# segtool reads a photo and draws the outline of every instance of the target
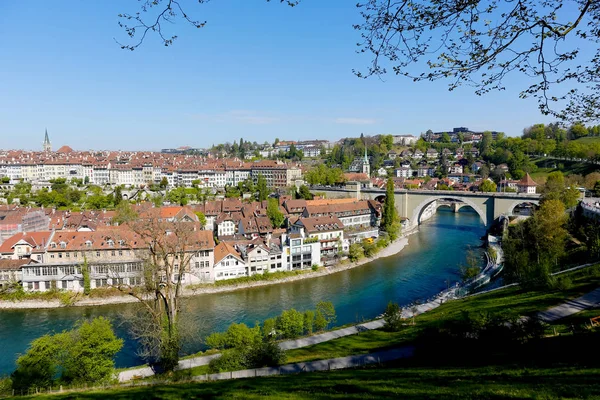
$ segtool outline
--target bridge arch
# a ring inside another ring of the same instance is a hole
[[[432,196],[427,198],[414,208],[412,212],[412,216],[410,220],[411,225],[416,225],[420,224],[420,219],[421,215],[425,209],[435,201],[444,200],[450,200],[463,203],[471,207],[479,216],[483,224],[487,227],[488,223],[485,211],[469,199],[464,197],[454,195],[446,194],[442,194],[444,195]]]
[[[526,204],[530,204],[535,205],[539,207],[539,202],[538,200],[530,199],[523,199],[513,202],[509,207],[507,213],[508,216],[514,215],[514,210],[517,206]]]

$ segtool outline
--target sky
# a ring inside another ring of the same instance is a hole
[[[118,24],[117,13],[138,11],[140,2],[134,0],[70,1],[23,0],[16,2],[0,1],[0,149],[40,150],[46,128],[55,149],[66,144],[77,150],[101,149],[120,150],[155,150],[185,146],[200,148],[235,140],[256,141],[319,139],[335,140],[344,137],[381,134],[419,134],[428,130],[441,131],[463,126],[475,131],[494,130],[515,136],[534,123],[553,121],[539,113],[536,100],[520,100],[518,94],[527,84],[523,77],[513,76],[506,83],[507,90],[479,97],[468,87],[449,92],[445,81],[415,83],[407,78],[387,75],[382,78],[358,79],[352,69],[366,70],[371,57],[355,53],[360,36],[351,25],[362,22],[354,0],[303,0],[297,8],[260,0],[216,0],[200,5],[195,0],[182,0],[192,18],[208,21],[204,28],[196,29],[179,21],[168,28],[179,37],[171,47],[164,47],[156,36],[149,36],[140,48],[132,52],[120,48],[116,40],[126,42],[127,37]]]

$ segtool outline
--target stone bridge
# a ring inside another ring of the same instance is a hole
[[[403,190],[395,190],[395,204],[400,216],[409,220],[409,226],[413,227],[421,223],[421,214],[436,201],[439,205],[455,203],[462,203],[461,207],[455,207],[455,211],[464,206],[469,206],[480,216],[482,223],[489,228],[493,222],[501,216],[511,216],[518,205],[527,204],[534,204],[539,205],[540,194],[508,193],[493,193],[450,191],[422,190]],[[372,188],[362,188],[357,185],[348,185],[344,187],[322,187],[314,186],[310,188],[313,193],[325,194],[326,198],[345,198],[368,199],[385,201],[386,193],[384,189]]]

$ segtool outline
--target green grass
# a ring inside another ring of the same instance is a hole
[[[423,330],[442,322],[458,318],[465,312],[486,312],[493,313],[508,312],[514,315],[527,316],[559,304],[566,300],[580,296],[591,291],[600,286],[600,267],[596,266],[566,274],[574,281],[572,287],[567,290],[526,291],[518,287],[513,287],[490,293],[471,297],[461,300],[452,301],[415,318],[415,326],[409,320],[404,329],[398,332],[388,332],[380,330],[367,331],[357,335],[349,336],[303,348],[288,351],[288,362],[301,362],[340,357],[356,354],[363,354],[387,348],[408,344],[415,340]]]
[[[600,143],[600,137],[583,137],[576,140],[577,143],[591,144],[592,143]]]
[[[213,283],[193,285],[189,286],[189,289],[213,287],[235,286],[236,285],[255,282],[281,280],[290,277],[301,275],[307,272],[312,272],[312,268],[311,270],[285,271],[268,272],[261,274],[257,274],[249,276],[231,279],[216,281]]]
[[[566,160],[562,160],[551,158],[540,157],[531,159],[537,167],[537,170],[530,174],[534,180],[538,178],[546,178],[550,172],[559,171],[566,175],[575,175],[575,174],[584,176],[593,172],[600,171],[600,165],[590,163]],[[560,163],[564,168],[558,168]],[[600,139],[600,138],[588,138],[591,139]]]
[[[379,399],[385,398],[394,399],[524,399],[595,398],[600,395],[600,369],[565,366],[541,368],[537,367],[529,368],[510,366],[462,367],[418,367],[392,364],[385,366],[340,371],[320,372],[274,377],[202,383],[188,383],[55,395],[39,395],[32,398],[71,399],[186,399],[199,398],[222,399]]]

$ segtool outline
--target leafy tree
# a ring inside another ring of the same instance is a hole
[[[139,217],[137,213],[133,208],[127,201],[121,201],[116,208],[115,215],[111,222],[121,225],[134,220]]]
[[[307,186],[305,185],[301,185],[298,192],[297,193],[297,198],[308,200],[312,200],[314,197]]]
[[[90,270],[88,262],[86,257],[84,257],[84,261],[81,268],[83,280],[84,291],[84,295],[89,296],[91,292],[91,287]]]
[[[313,333],[315,316],[315,312],[311,310],[309,310],[304,312],[304,332],[309,335]]]
[[[228,348],[238,348],[242,347],[249,346],[255,342],[260,336],[260,327],[250,328],[243,323],[235,324],[231,324],[225,333],[225,346]]]
[[[383,315],[384,323],[384,329],[392,332],[399,331],[402,327],[403,321],[401,316],[401,312],[400,308],[398,304],[390,301],[387,306],[385,311]]]
[[[483,181],[479,188],[481,192],[496,192],[497,186],[494,182],[491,181],[486,179],[486,180]]]
[[[450,143],[451,141],[451,139],[448,133],[444,132],[442,135],[441,139],[440,139],[442,143]]]
[[[14,389],[18,391],[26,390],[32,387],[48,387],[52,385],[59,371],[60,359],[65,349],[64,344],[66,337],[65,333],[55,335],[46,335],[34,340],[31,344],[26,354],[19,357],[16,362],[17,368],[11,375]]]
[[[168,179],[166,177],[162,177],[161,182],[160,180],[159,186],[161,189],[165,189],[168,185]]]
[[[258,193],[258,199],[259,201],[263,201],[267,199],[269,194],[269,190],[267,184],[266,178],[263,175],[259,173],[257,180],[257,182],[256,189]]]
[[[349,259],[352,261],[357,261],[363,258],[364,256],[364,251],[363,247],[359,244],[357,243],[353,243],[349,248]]]
[[[332,302],[320,301],[316,307],[316,314],[320,314],[324,317],[326,322],[328,326],[335,323],[337,319],[335,309]]]
[[[195,212],[195,213],[198,218],[200,224],[203,230],[206,225],[207,221],[206,217],[204,213],[197,211],[199,212]]]
[[[304,318],[303,314],[294,309],[293,309],[283,311],[281,315],[277,319],[277,330],[281,333],[282,337],[287,338],[295,338],[302,335],[304,331]]]
[[[11,376],[14,390],[26,390],[33,387],[48,387],[59,381],[68,383],[87,384],[102,384],[112,380],[114,372],[114,358],[123,346],[123,340],[117,338],[114,333],[110,322],[102,316],[93,320],[80,323],[72,330],[53,335],[46,335],[33,341],[26,354],[19,357],[17,361],[17,368]]]
[[[280,210],[278,200],[274,198],[269,198],[267,208],[267,215],[269,218],[273,227],[273,228],[277,228],[281,227],[285,219],[284,215]]]
[[[227,341],[226,334],[223,332],[215,332],[206,337],[205,342],[207,346],[213,349],[223,349],[227,347]]]
[[[1,178],[1,182],[4,184],[6,184],[10,183],[10,178],[8,176],[4,176]]]
[[[122,202],[123,198],[122,193],[121,186],[117,186],[114,191],[113,195],[114,197],[113,203],[116,207],[117,206]]]
[[[399,223],[399,219],[397,214],[397,210],[395,206],[395,197],[394,182],[392,178],[388,178],[386,188],[386,198],[385,203],[383,209],[383,215],[381,224],[381,228],[388,233],[392,241],[396,239],[398,235],[400,226]]]
[[[123,340],[116,337],[109,320],[103,317],[97,317],[90,322],[84,321],[74,330],[70,332],[69,344],[67,350],[67,356],[63,364],[63,379],[68,382],[95,384],[107,383],[113,379],[114,367],[114,358],[123,346]]]

